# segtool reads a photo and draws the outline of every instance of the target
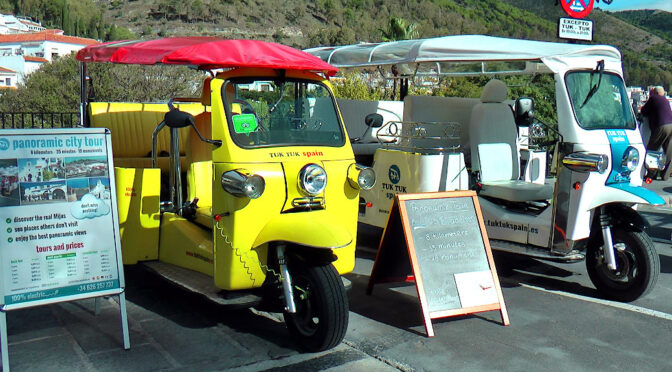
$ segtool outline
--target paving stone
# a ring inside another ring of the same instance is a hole
[[[73,348],[72,342],[70,338],[64,335],[51,337],[37,338],[29,341],[25,341],[18,343],[13,342],[11,336],[9,347],[9,363],[12,371],[20,371],[24,372],[34,371],[38,372],[53,371],[66,371],[70,372],[85,371],[89,370],[84,360],[81,359]]]
[[[57,320],[53,315],[50,305],[29,308],[6,312],[9,343],[21,342],[37,338],[52,337],[65,334],[65,330],[60,325]]]
[[[95,369],[101,372],[113,372],[130,371],[135,372],[150,371],[169,370],[176,367],[168,361],[164,356],[151,345],[144,345],[131,346],[131,350],[125,350],[120,348],[90,355],[88,357]]]

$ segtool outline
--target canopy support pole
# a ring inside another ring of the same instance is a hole
[[[79,109],[80,121],[80,125],[84,127],[88,127],[89,126],[86,120],[86,112],[87,96],[88,98],[87,91],[87,73],[86,62],[81,62],[80,65],[80,105]]]

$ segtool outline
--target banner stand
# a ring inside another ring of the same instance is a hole
[[[6,313],[14,310],[51,304],[89,299],[94,299],[94,316],[100,315],[100,296],[119,296],[119,305],[123,347],[130,350],[130,340],[126,307],[125,284],[121,251],[111,138],[109,130],[102,128],[53,128],[44,129],[0,130],[0,337],[3,372],[9,372],[9,363]]]
[[[0,341],[1,345],[0,352],[2,355],[2,372],[9,372],[9,362],[8,347],[7,330],[6,313],[4,310],[0,310]]]
[[[126,307],[126,303],[125,292],[119,293],[119,299],[120,315],[122,328],[123,346],[125,350],[130,350],[130,338],[128,325],[128,321]],[[95,298],[97,302],[100,298]]]

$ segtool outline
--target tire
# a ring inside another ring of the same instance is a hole
[[[624,302],[631,302],[649,293],[655,285],[660,271],[660,259],[649,236],[643,232],[616,230],[612,229],[612,239],[614,244],[621,243],[625,244],[625,249],[621,251],[615,250],[618,270],[614,271],[609,269],[605,260],[602,246],[593,243],[588,245],[586,261],[588,275],[595,286],[602,294],[611,299]]]
[[[310,352],[317,352],[327,350],[336,346],[343,340],[348,326],[349,308],[346,291],[339,275],[335,268],[330,264],[319,266],[305,266],[303,262],[298,261],[296,265],[290,267],[294,296],[297,312],[293,314],[284,311],[284,319],[290,333],[299,346],[303,349]]]

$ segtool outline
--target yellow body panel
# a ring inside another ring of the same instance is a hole
[[[159,260],[165,262],[193,270],[211,276],[213,275],[213,261],[214,263],[213,251],[212,232],[172,213],[164,213],[162,217],[162,223],[160,241]]]
[[[160,215],[159,211],[160,175],[160,169],[135,169],[115,167],[116,188],[123,264],[134,264],[140,261],[158,259]]]
[[[287,163],[215,163],[213,193],[214,214],[220,214],[222,218],[215,228],[215,284],[223,289],[240,289],[262,285],[265,273],[263,269],[257,270],[260,261],[265,264],[265,252],[259,252],[258,247],[266,248],[266,243],[280,241],[323,249],[338,248],[333,250],[338,259],[334,264],[340,274],[350,272],[354,267],[354,253],[356,242],[356,216],[358,205],[358,193],[347,180],[347,169],[352,163],[351,159],[344,161],[327,161],[323,162],[328,175],[333,175],[328,181],[324,196],[326,208],[321,210],[283,213],[283,206],[287,197],[286,190],[297,185],[297,175],[287,171]],[[251,200],[247,198],[234,196],[224,191],[218,181],[224,172],[241,168],[262,176],[267,184],[265,190],[260,198]]]
[[[217,147],[201,142],[190,131],[187,138],[181,138],[183,158],[190,162],[182,168],[187,172],[187,200],[199,199],[195,223],[171,213],[164,213],[160,222],[158,217],[159,169],[134,170],[135,174],[152,174],[151,179],[144,176],[138,185],[137,194],[154,198],[153,213],[145,215],[138,212],[140,203],[132,198],[130,202],[119,203],[127,224],[136,224],[137,228],[128,226],[123,230],[129,243],[124,248],[124,263],[133,263],[139,260],[156,259],[213,276],[216,287],[230,290],[247,289],[262,286],[266,276],[267,252],[269,243],[286,242],[291,253],[293,244],[323,249],[331,249],[338,259],[333,263],[340,274],[351,272],[354,267],[358,205],[358,191],[347,178],[349,168],[354,162],[354,154],[343,127],[345,142],[339,146],[280,146],[252,148],[240,148],[232,139],[222,96],[222,89],[225,79],[238,76],[277,77],[278,71],[242,69],[225,72],[210,81],[211,104],[197,116],[196,125],[205,137],[223,141],[221,146]],[[320,197],[324,202],[322,207],[316,210],[299,210],[292,205],[292,200],[307,197],[298,189],[298,174],[301,168],[310,163],[320,164],[327,172],[327,187]],[[241,168],[265,179],[265,191],[257,200],[228,194],[222,187],[220,181],[223,173]],[[329,86],[328,81],[313,73],[286,71],[286,77],[318,80]],[[115,106],[115,110],[153,110],[153,106]],[[117,141],[134,134],[126,129],[123,134],[112,132]],[[141,232],[149,227],[152,235],[150,240]],[[241,109],[229,101],[229,112]],[[156,243],[159,221],[161,225],[160,242]],[[117,177],[119,182],[128,178],[119,173]],[[140,156],[140,152],[124,154],[131,157]],[[220,222],[214,222],[214,215],[221,216]],[[125,191],[125,186],[118,184],[117,190]],[[147,204],[151,199],[141,199]],[[134,215],[140,216],[132,221]]]

